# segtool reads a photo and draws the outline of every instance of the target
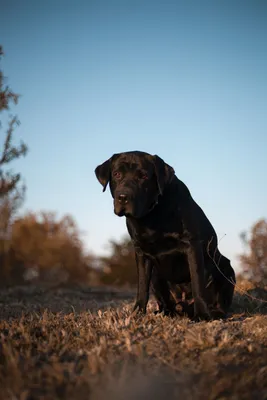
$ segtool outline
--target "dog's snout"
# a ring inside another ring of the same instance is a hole
[[[120,204],[124,205],[128,203],[128,195],[124,193],[120,193],[122,194],[119,194],[118,199]]]

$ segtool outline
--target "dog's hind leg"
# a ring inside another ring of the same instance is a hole
[[[232,303],[236,280],[234,271],[230,264],[230,260],[223,256],[220,253],[215,262],[213,259],[212,274],[212,279],[211,288],[210,288],[213,292],[213,299],[212,306],[210,301],[211,310],[211,314],[214,319],[222,318],[226,318],[228,312]]]
[[[218,297],[218,302],[220,306],[224,311],[226,313],[228,312],[232,303],[235,286],[236,280],[234,271],[232,267],[231,268],[230,260],[223,256],[222,255],[219,265],[220,270],[222,274],[221,273],[221,278]]]

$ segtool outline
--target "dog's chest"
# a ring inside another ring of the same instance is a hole
[[[181,246],[182,242],[180,237],[178,233],[172,232],[162,232],[156,231],[149,229],[147,229],[142,232],[140,232],[133,237],[134,242],[135,246],[140,248],[143,253],[149,255],[156,257],[165,254],[165,255],[181,251]]]

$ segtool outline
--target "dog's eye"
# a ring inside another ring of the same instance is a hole
[[[117,171],[116,170],[113,174],[114,178],[116,179],[120,179],[121,177],[121,173]]]

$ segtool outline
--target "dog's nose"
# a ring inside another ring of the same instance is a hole
[[[124,205],[128,203],[128,196],[125,194],[120,194],[118,197],[119,203]]]

